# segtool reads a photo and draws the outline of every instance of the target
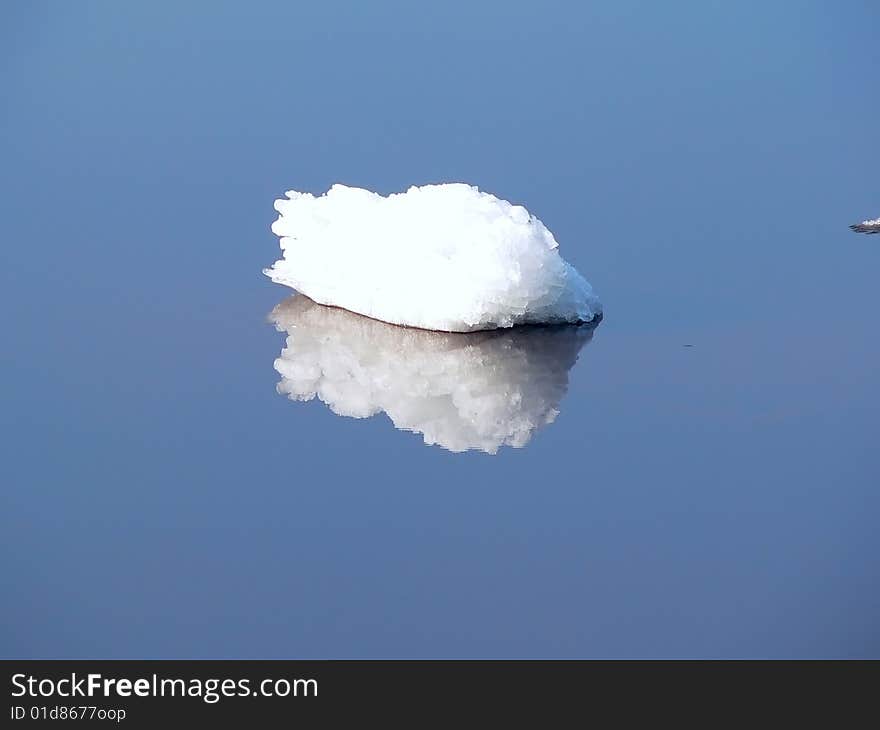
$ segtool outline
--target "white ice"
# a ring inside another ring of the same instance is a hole
[[[338,415],[362,419],[384,411],[396,428],[423,434],[424,442],[457,452],[473,449],[495,454],[501,446],[523,447],[538,429],[554,421],[568,386],[568,375],[583,345],[591,339],[592,327],[529,327],[464,334],[427,331],[394,326],[340,309],[320,305],[301,295],[296,295],[279,304],[270,315],[279,331],[287,333],[286,343],[274,365],[281,378],[276,389],[293,400],[308,401],[316,397]]]
[[[514,325],[591,322],[601,315],[601,306],[589,283],[559,255],[556,239],[541,221],[524,209],[469,185],[456,183],[409,188],[407,192],[385,196],[363,189],[334,185],[322,196],[290,191],[274,205],[280,215],[271,228],[279,237],[284,256],[265,272],[274,281],[291,287],[320,303],[339,307],[387,322],[440,331],[462,332],[509,327]]]
[[[861,233],[872,234],[880,233],[880,218],[872,219],[865,220],[858,224],[851,225],[850,227],[853,231]]]

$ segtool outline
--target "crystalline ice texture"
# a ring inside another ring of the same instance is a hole
[[[292,191],[274,204],[280,215],[271,228],[280,238],[283,257],[265,272],[274,281],[291,287],[322,304],[336,306],[386,322],[433,330],[461,332],[509,327],[521,324],[547,324],[591,322],[601,313],[601,306],[589,283],[560,256],[554,235],[522,206],[515,205],[465,184],[444,184],[410,188],[407,192],[385,196],[362,189],[336,185],[320,196]]]

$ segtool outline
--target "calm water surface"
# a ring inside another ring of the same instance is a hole
[[[744,3],[735,7],[468,3],[417,12],[402,2],[364,6],[188,5],[186,9],[58,3],[3,7],[0,25],[2,257],[1,560],[0,655],[8,657],[849,657],[880,656],[880,459],[877,448],[880,377],[877,286],[880,237],[855,236],[846,225],[879,214],[876,9],[867,3]],[[590,279],[603,301],[606,319],[593,331],[451,340],[428,334],[416,337],[305,306],[259,273],[278,255],[271,201],[287,188],[320,192],[336,181],[391,193],[417,183],[464,180],[528,207],[554,231],[565,257]]]

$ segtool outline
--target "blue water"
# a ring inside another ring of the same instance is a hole
[[[555,3],[353,4],[95,3],[5,4],[0,12],[0,192],[2,371],[0,490],[0,656],[12,657],[880,657],[880,457],[876,446],[880,388],[877,287],[880,237],[853,235],[847,225],[880,214],[877,151],[880,11],[870,3]],[[318,401],[296,403],[277,393],[274,362],[285,343],[268,313],[291,294],[259,273],[278,256],[271,201],[287,188],[319,192],[335,181],[391,193],[417,183],[463,180],[527,206],[556,234],[563,254],[594,284],[606,315],[572,368],[557,418],[521,449],[453,454],[378,417],[340,418]]]

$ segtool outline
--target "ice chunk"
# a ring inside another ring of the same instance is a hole
[[[589,283],[559,255],[555,236],[527,210],[463,183],[411,187],[407,192],[384,196],[362,189],[334,185],[322,196],[290,191],[274,205],[280,215],[271,228],[279,237],[284,256],[265,272],[273,281],[290,286],[320,303],[341,307],[382,321],[433,330],[460,332],[508,327],[521,324],[549,324],[591,322],[601,313],[601,306]]]
[[[850,227],[853,231],[870,234],[875,234],[880,233],[880,218],[875,219],[870,219],[860,222],[862,223],[851,225]]]
[[[425,443],[457,452],[473,449],[494,453],[503,445],[523,447],[538,429],[554,421],[568,386],[568,374],[584,344],[591,339],[593,326],[524,327],[466,334],[434,332],[394,326],[340,309],[319,305],[303,295],[296,295],[279,304],[270,315],[279,331],[287,332],[286,344],[274,364],[281,378],[276,389],[293,400],[308,401],[317,397],[338,415],[362,419],[384,411],[396,428],[423,434]]]

